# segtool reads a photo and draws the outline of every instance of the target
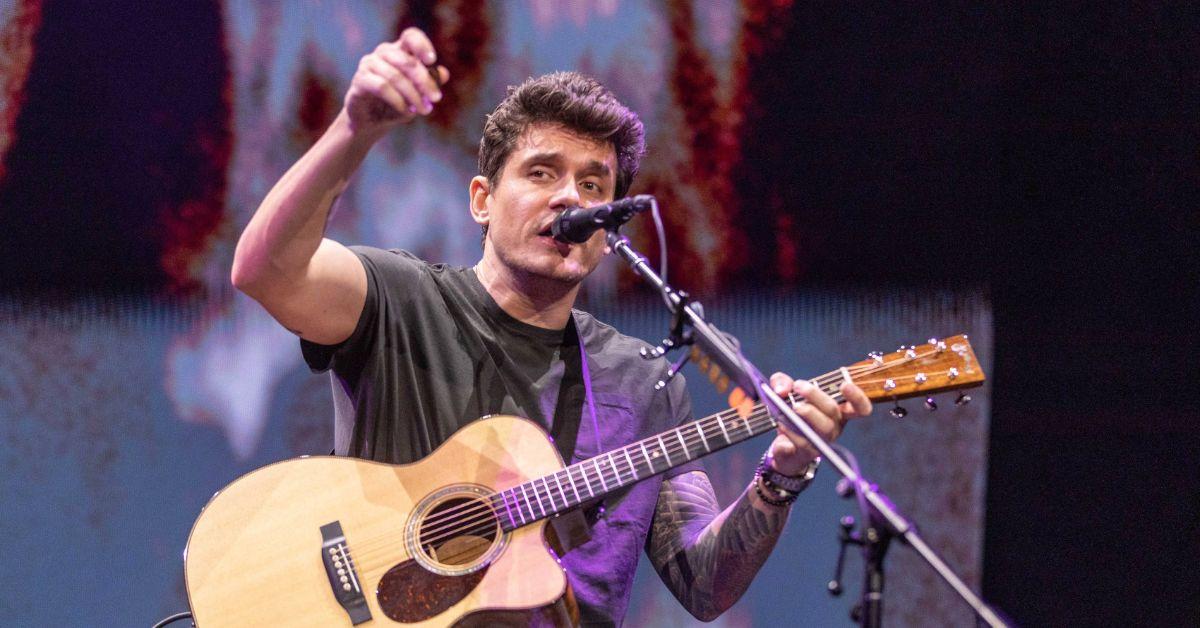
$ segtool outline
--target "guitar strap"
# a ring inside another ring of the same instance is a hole
[[[572,315],[565,331],[563,360],[564,364],[563,377],[559,387],[550,433],[559,452],[565,463],[570,464],[576,448],[580,426],[583,422],[582,405],[575,400],[573,393],[581,383],[584,389],[584,401],[588,409],[598,452],[603,450],[596,412],[586,348]],[[565,349],[571,342],[572,335],[578,347],[578,353]]]

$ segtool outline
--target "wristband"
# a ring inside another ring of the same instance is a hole
[[[781,489],[788,492],[797,494],[806,489],[813,479],[821,461],[820,457],[814,459],[803,469],[799,475],[791,476],[780,473],[773,466],[773,459],[769,450],[763,455],[756,473],[764,482],[769,487]]]

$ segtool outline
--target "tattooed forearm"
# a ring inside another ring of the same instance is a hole
[[[693,472],[663,481],[647,548],[649,557],[663,581],[689,611],[698,618],[707,621],[715,618],[740,598],[771,551],[786,521],[788,509],[769,505],[754,497],[753,484],[723,512],[719,513],[711,485],[705,473]]]

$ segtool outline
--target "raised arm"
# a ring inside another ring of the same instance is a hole
[[[729,508],[720,511],[707,475],[702,472],[691,472],[663,481],[647,545],[649,558],[663,581],[688,611],[701,620],[711,621],[733,605],[745,591],[773,548],[787,520],[789,505],[757,476]],[[837,438],[849,417],[871,413],[871,402],[859,388],[851,384],[842,386],[842,393],[848,401],[840,405],[813,385],[776,373],[772,378],[773,387],[780,396],[793,393],[806,399],[794,407],[824,438]],[[773,469],[785,475],[798,476],[818,454],[804,438],[781,431],[770,449]]]
[[[444,66],[431,71],[437,54],[425,34],[410,27],[395,42],[382,44],[361,60],[346,95],[343,108],[325,133],[270,191],[242,233],[235,252],[232,274],[233,285],[259,302],[280,324],[309,341],[335,345],[350,336],[362,311],[366,294],[366,274],[359,260],[345,246],[323,237],[332,202],[341,194],[373,145],[395,126],[431,112],[441,97],[440,85],[450,78]]]

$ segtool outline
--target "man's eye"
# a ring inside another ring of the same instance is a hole
[[[550,175],[544,170],[539,169],[531,171],[530,176],[533,178],[545,178]]]
[[[584,182],[583,185],[584,188],[590,191],[596,192],[600,191],[599,185],[593,182]]]

